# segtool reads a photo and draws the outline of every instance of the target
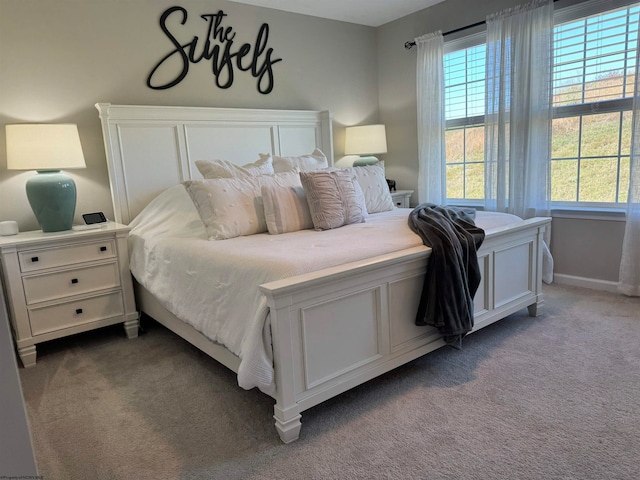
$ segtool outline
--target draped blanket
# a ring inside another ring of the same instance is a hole
[[[457,348],[461,347],[462,339],[474,326],[473,298],[480,284],[481,274],[477,259],[477,250],[484,240],[485,232],[474,224],[475,210],[467,208],[447,207],[424,203],[416,207],[409,215],[409,227],[420,237],[425,245],[432,248],[432,253],[428,261],[422,293],[416,318],[416,325],[430,325],[438,328],[446,343]]]

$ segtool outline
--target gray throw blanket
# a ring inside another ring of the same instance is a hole
[[[432,253],[428,261],[422,293],[416,318],[416,325],[430,325],[438,328],[446,343],[456,348],[461,348],[461,340],[474,326],[473,298],[480,284],[481,275],[477,259],[477,250],[481,245],[485,236],[484,230],[474,225],[475,210],[469,208],[447,207],[424,203],[416,207],[409,215],[409,227],[420,236],[424,244],[432,248]]]

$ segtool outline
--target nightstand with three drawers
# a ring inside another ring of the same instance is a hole
[[[26,368],[36,364],[36,344],[57,338],[117,323],[123,323],[128,339],[138,336],[139,318],[136,310],[129,265],[127,242],[128,226],[110,222],[99,229],[45,233],[41,231],[26,232],[12,236],[0,237],[0,261],[9,315],[20,359]]]

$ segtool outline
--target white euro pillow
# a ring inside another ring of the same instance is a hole
[[[328,161],[324,153],[320,149],[316,148],[311,154],[298,156],[272,156],[273,160],[273,168],[276,173],[292,171],[296,169],[302,172],[305,171],[313,171],[323,169],[328,167]],[[264,158],[271,154],[260,154],[260,158]]]
[[[275,174],[271,155],[260,155],[261,158],[255,162],[247,164],[241,166],[226,160],[199,160],[195,161],[196,167],[205,179],[224,178],[232,178]]]
[[[352,173],[358,182],[363,192],[367,211],[369,214],[387,211],[394,209],[394,205],[388,185],[385,176],[384,162],[381,161],[373,165],[351,167],[342,169]]]

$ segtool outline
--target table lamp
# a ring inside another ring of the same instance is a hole
[[[86,168],[76,124],[14,124],[5,126],[7,157],[7,170],[37,170],[38,173],[29,179],[26,184],[26,191],[29,202],[39,224],[44,232],[52,232],[68,230],[72,228],[76,205],[76,186],[72,178],[59,171],[63,169]]]
[[[345,130],[345,155],[360,155],[360,159],[353,163],[354,166],[376,163],[379,160],[373,155],[378,154],[387,153],[386,131],[384,125],[379,124],[370,125],[347,127]]]

